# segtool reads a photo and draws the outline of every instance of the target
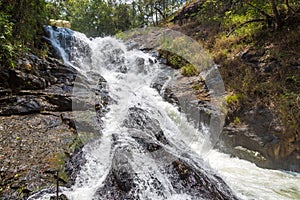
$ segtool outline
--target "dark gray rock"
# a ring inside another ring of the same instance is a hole
[[[257,106],[248,111],[244,111],[240,119],[244,123],[240,124],[226,124],[220,138],[220,142],[218,146],[222,151],[252,162],[261,167],[275,169],[283,169],[291,171],[300,171],[300,166],[299,161],[297,158],[297,138],[291,137],[282,138],[281,135],[282,127],[277,117],[267,106],[258,105]]]
[[[146,131],[163,144],[168,144],[168,142],[161,129],[160,126],[159,122],[155,119],[151,118],[148,116],[146,111],[140,108],[136,107],[130,107],[129,110],[128,118],[124,120],[124,121],[123,125],[128,128],[132,128],[140,130]]]
[[[166,199],[166,190],[168,190],[160,180],[161,177],[156,177],[155,173],[148,171],[142,171],[151,178],[141,180],[131,164],[135,155],[132,151],[138,151],[146,157],[149,156],[149,159],[153,159],[153,165],[157,167],[159,171],[169,182],[174,192],[178,194],[182,193],[190,195],[194,199],[237,199],[230,189],[221,178],[214,174],[206,165],[202,160],[193,161],[188,153],[175,153],[168,150],[167,146],[176,149],[167,139],[161,129],[158,121],[150,117],[146,110],[135,107],[129,108],[128,117],[124,121],[123,125],[128,128],[126,136],[134,139],[137,143],[132,142],[124,144],[124,140],[123,136],[118,134],[114,135],[113,150],[113,160],[111,169],[102,187],[97,190],[94,199],[100,199],[104,198],[111,199],[142,199],[139,195],[142,191],[140,189],[145,190],[150,189],[152,193],[155,193],[161,197]]]
[[[13,91],[15,91],[23,89],[33,89],[31,90],[39,89],[43,89],[47,86],[46,82],[44,78],[35,76],[35,75],[23,72],[19,70],[17,70],[11,69],[9,72],[8,84]]]
[[[74,31],[71,30],[67,28],[62,28],[51,26],[46,26],[44,27],[45,37],[42,38],[45,42],[49,44],[50,51],[53,57],[60,59],[67,59],[64,61],[72,61],[72,64],[76,65],[77,66],[81,63],[90,63],[91,59],[91,50],[88,44],[84,41],[74,36]],[[60,48],[64,49],[64,54],[60,49]]]
[[[119,188],[123,191],[125,192],[129,192],[134,186],[133,180],[134,178],[134,172],[129,162],[130,158],[130,150],[122,148],[117,148],[114,153],[114,156],[112,162],[112,172],[115,179]]]
[[[56,196],[52,196],[51,195],[50,200],[68,200],[68,199],[64,194],[60,194],[58,197],[58,199]]]

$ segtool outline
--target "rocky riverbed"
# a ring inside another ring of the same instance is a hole
[[[60,185],[71,184],[75,177],[75,171],[80,169],[80,164],[85,161],[80,155],[80,149],[82,145],[99,134],[99,130],[95,131],[96,126],[92,126],[86,122],[78,120],[78,116],[84,112],[76,109],[77,123],[83,125],[79,135],[75,127],[74,112],[71,113],[72,109],[72,83],[77,75],[77,71],[71,67],[63,64],[58,60],[51,58],[41,59],[33,55],[28,55],[24,58],[19,60],[19,65],[14,69],[1,69],[0,75],[1,79],[0,86],[0,167],[0,193],[1,199],[24,199],[29,195],[42,189],[56,186],[57,179],[59,179]],[[84,102],[77,102],[84,107]],[[57,178],[57,170],[60,176]]]

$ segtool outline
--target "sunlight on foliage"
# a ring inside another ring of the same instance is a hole
[[[197,69],[194,65],[190,64],[186,65],[181,68],[181,74],[185,76],[197,76],[199,73]]]

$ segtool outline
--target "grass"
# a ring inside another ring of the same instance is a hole
[[[299,133],[300,127],[299,123],[300,115],[300,96],[299,92],[300,84],[300,71],[299,67],[292,67],[300,63],[300,54],[295,53],[300,51],[300,39],[296,35],[300,30],[299,26],[294,29],[289,31],[285,30],[273,33],[265,32],[255,33],[260,37],[251,36],[244,40],[238,36],[230,36],[230,38],[226,38],[222,35],[216,36],[216,41],[211,51],[212,51],[216,62],[222,65],[220,71],[223,79],[228,90],[232,91],[236,94],[240,94],[243,98],[236,95],[227,96],[227,103],[232,104],[238,103],[238,106],[232,107],[231,113],[238,116],[239,110],[253,107],[258,103],[265,105],[269,108],[278,116],[279,120],[285,128],[281,134],[293,137]],[[255,51],[265,50],[265,55],[257,58],[257,62],[262,64],[266,67],[270,66],[271,72],[263,72],[263,68],[246,62],[237,54],[251,48]],[[233,117],[233,121],[237,122],[236,118]]]

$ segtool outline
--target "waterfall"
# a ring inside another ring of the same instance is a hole
[[[299,198],[300,184],[300,175],[280,171],[261,169],[248,162],[240,160],[207,148],[209,128],[196,129],[183,113],[179,112],[177,107],[163,100],[160,94],[151,86],[157,75],[163,71],[165,66],[156,61],[156,58],[151,55],[135,49],[129,51],[125,44],[112,37],[89,39],[82,34],[73,31],[69,32],[76,41],[76,45],[72,44],[53,42],[67,63],[79,69],[83,76],[89,80],[84,82],[81,76],[74,82],[73,95],[92,102],[90,108],[86,109],[86,118],[97,119],[94,123],[101,123],[101,130],[97,138],[87,143],[82,150],[86,161],[79,171],[74,185],[68,188],[62,186],[59,191],[72,200],[107,199],[139,199],[160,200],[209,199],[288,199]],[[55,194],[46,190],[32,196],[28,199],[48,199]],[[54,30],[48,27],[53,41]],[[266,181],[273,178],[278,184]],[[75,114],[75,118],[82,118],[82,115]],[[209,150],[209,154],[203,154]]]

